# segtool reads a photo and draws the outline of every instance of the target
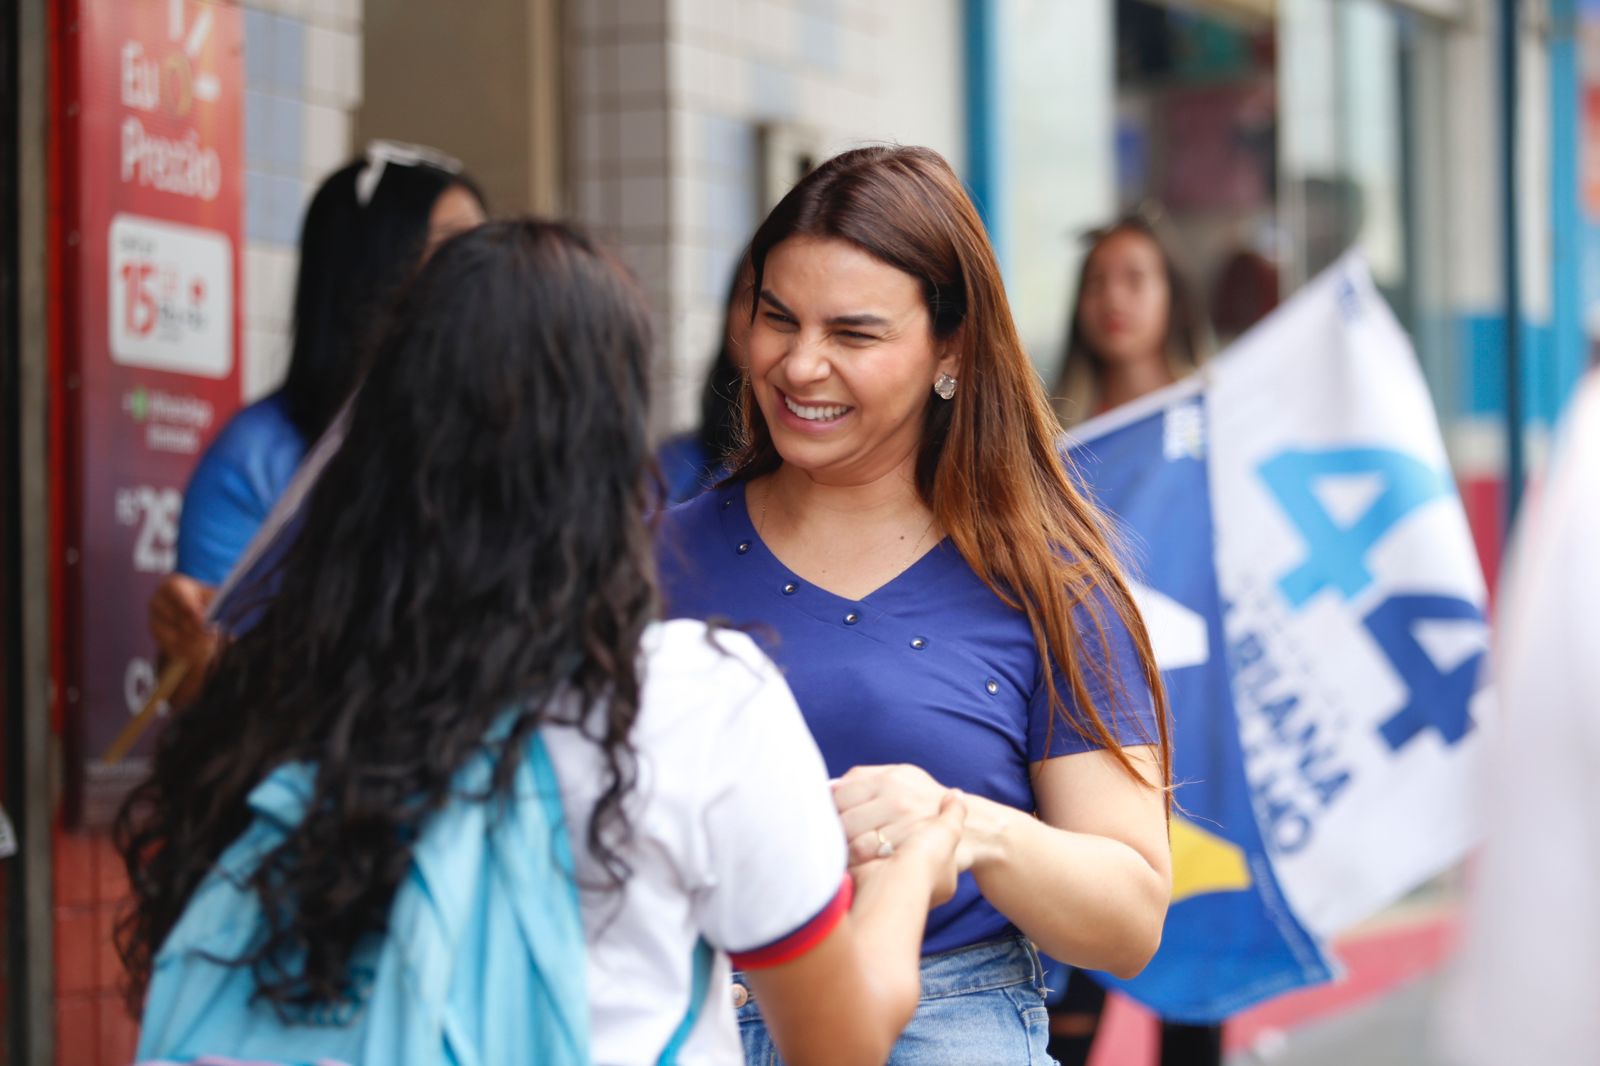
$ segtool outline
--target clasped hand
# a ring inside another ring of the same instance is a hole
[[[896,855],[911,850],[925,851],[937,863],[949,864],[950,891],[939,893],[938,903],[953,893],[954,875],[971,868],[972,852],[961,831],[954,832],[954,840],[949,839],[952,829],[958,830],[965,822],[967,797],[942,785],[918,766],[899,764],[882,766],[857,766],[833,782],[834,799],[848,841],[850,866],[855,871],[883,858],[884,850]],[[946,816],[952,803],[960,803],[962,818],[954,822]]]

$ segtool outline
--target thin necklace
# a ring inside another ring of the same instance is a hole
[[[937,516],[933,515],[930,519],[909,552],[895,571],[896,575],[906,570],[917,557],[917,553],[935,524]],[[758,536],[765,542],[764,525],[768,507],[774,490],[770,482],[764,494],[761,508],[757,520],[756,527]]]

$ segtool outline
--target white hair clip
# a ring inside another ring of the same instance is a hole
[[[451,174],[459,174],[464,167],[458,159],[430,147],[402,142],[379,139],[369,143],[364,154],[365,164],[356,177],[355,192],[357,203],[364,208],[369,204],[382,178],[384,172],[388,165],[410,166],[427,165]]]

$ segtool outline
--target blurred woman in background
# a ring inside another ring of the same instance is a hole
[[[1207,354],[1206,329],[1192,289],[1151,223],[1139,215],[1130,215],[1090,234],[1080,273],[1061,372],[1052,392],[1062,424],[1073,425],[1173,382],[1197,370]]]
[[[482,194],[456,161],[430,149],[377,140],[361,158],[328,176],[312,199],[303,224],[293,314],[293,338],[286,379],[277,391],[238,412],[221,430],[199,462],[187,487],[178,534],[176,572],[164,580],[150,603],[150,628],[163,660],[188,662],[191,679],[173,702],[183,703],[214,652],[214,636],[206,620],[208,607],[314,443],[328,431],[361,376],[363,351],[377,315],[394,290],[441,241],[483,222],[487,214]]]

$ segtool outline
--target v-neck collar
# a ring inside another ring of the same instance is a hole
[[[960,558],[945,536],[936,542],[904,569],[861,598],[844,597],[802,577],[776,556],[762,538],[749,513],[745,482],[718,490],[723,530],[732,553],[759,570],[762,577],[787,597],[804,596],[804,601],[827,607],[829,614],[844,619],[854,608],[857,612],[886,610],[897,597],[895,592],[904,585],[920,583],[946,565],[951,555]]]

